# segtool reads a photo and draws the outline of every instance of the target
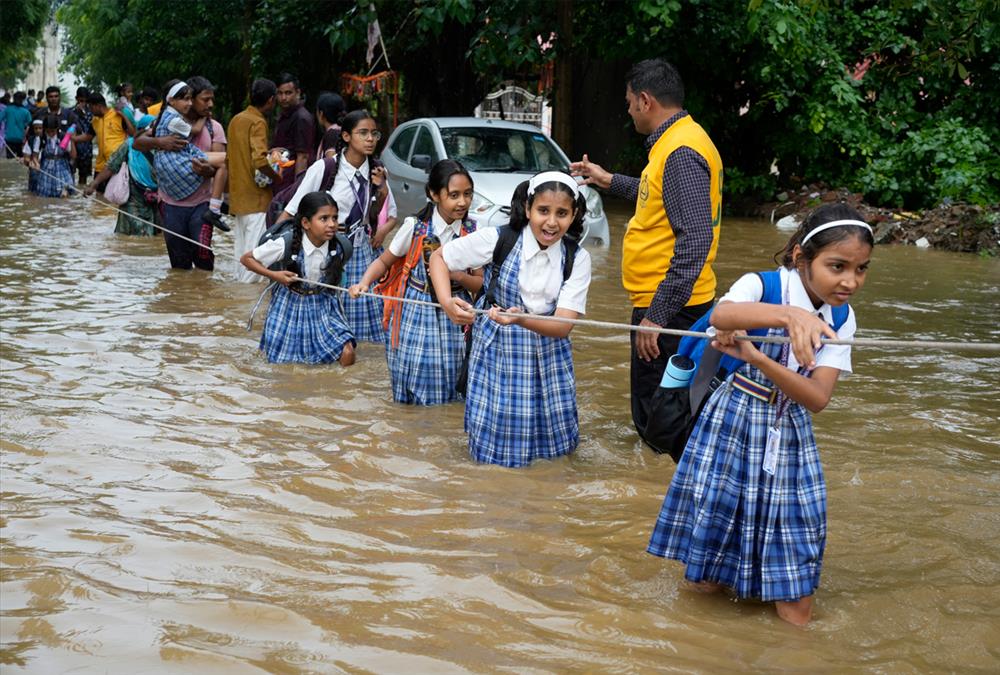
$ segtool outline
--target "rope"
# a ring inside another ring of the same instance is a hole
[[[910,348],[972,351],[979,352],[1000,352],[1000,343],[882,339],[868,338],[857,338],[846,340],[821,337],[822,344],[889,349],[894,348]],[[660,334],[685,337],[714,338],[712,334],[687,330],[642,326],[613,322],[527,313],[517,313],[498,311],[499,316],[555,322],[608,330]],[[129,217],[150,225],[172,236],[178,237],[215,253],[211,247],[168,230],[160,225],[127,213],[112,203],[100,202]],[[383,295],[365,291],[360,296],[398,301],[415,305],[443,309],[441,305],[435,302]],[[786,343],[792,341],[786,336],[736,336],[735,340],[759,343]],[[348,293],[348,288],[296,277],[293,282],[302,282],[342,293]],[[487,314],[490,310],[473,308],[471,312],[478,315]],[[226,257],[236,261],[235,255],[228,254],[221,256],[216,253],[216,257]],[[74,184],[66,186],[83,195]],[[267,288],[257,302],[258,307]],[[42,171],[57,178],[54,174]],[[4,145],[9,149],[4,138]]]

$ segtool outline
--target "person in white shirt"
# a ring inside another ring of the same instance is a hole
[[[822,411],[830,400],[840,375],[851,371],[850,346],[822,344],[821,337],[852,340],[857,324],[848,300],[864,286],[874,244],[871,228],[856,210],[844,204],[826,204],[815,210],[801,225],[780,255],[781,270],[747,275],[737,281],[710,314],[710,322],[717,332],[712,347],[740,361],[739,367],[711,395],[697,419],[674,474],[647,549],[652,554],[684,562],[686,579],[707,593],[729,587],[737,597],[774,602],[779,618],[799,626],[809,622],[819,581],[826,539],[826,490],[810,414]],[[768,335],[789,337],[788,344],[735,341],[736,333],[768,328]]]
[[[444,159],[431,166],[425,190],[430,201],[420,213],[403,221],[389,248],[371,263],[359,282],[349,289],[352,297],[356,298],[377,280],[386,277],[376,288],[377,293],[404,299],[436,302],[436,297],[428,275],[428,262],[434,251],[456,238],[475,232],[476,224],[467,218],[473,195],[473,180],[462,164],[452,159]],[[422,405],[434,405],[460,400],[457,384],[466,348],[465,328],[452,323],[444,312],[437,307],[386,299],[384,325],[389,331],[387,354],[394,401]],[[450,296],[456,296],[469,303],[482,286],[482,276],[467,270],[451,272]]]
[[[449,242],[431,257],[431,277],[442,306],[452,321],[463,326],[474,322],[469,362],[465,421],[470,453],[476,461],[512,467],[526,466],[537,458],[552,458],[573,452],[580,440],[571,344],[568,337],[573,324],[533,318],[531,313],[574,319],[584,314],[591,275],[591,258],[578,244],[587,207],[575,180],[562,172],[544,172],[519,185],[512,198],[509,228],[487,228]],[[484,267],[484,293],[480,306],[489,314],[475,314],[469,302],[449,294],[451,272]],[[514,239],[506,255],[496,255],[513,234]],[[500,310],[526,316],[501,316]]]
[[[337,172],[328,191],[337,203],[341,230],[354,244],[354,253],[346,268],[346,283],[350,285],[358,283],[367,268],[382,252],[381,246],[385,237],[396,225],[396,210],[383,166],[373,155],[381,135],[374,120],[366,110],[354,110],[342,119],[340,138],[337,149]],[[385,340],[382,301],[376,298],[360,297],[345,302],[345,314],[357,340],[382,344]],[[289,201],[276,221],[281,221],[294,213],[302,196],[310,192],[323,189],[325,161],[321,159],[310,166],[294,195]],[[380,223],[379,214],[388,202],[387,219]]]
[[[297,215],[269,239],[241,257],[241,262],[248,270],[273,280],[273,291],[260,345],[270,363],[298,362],[314,364],[338,362],[345,367],[355,362],[355,339],[347,323],[338,297],[334,291],[316,283],[332,286],[341,284],[350,245],[338,235],[337,206],[328,193],[316,191],[300,199]]]

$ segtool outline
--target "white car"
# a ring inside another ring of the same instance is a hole
[[[499,226],[508,223],[511,197],[518,184],[539,172],[548,170],[569,171],[569,160],[559,146],[536,127],[525,124],[471,117],[421,118],[403,123],[394,130],[381,155],[389,176],[389,181],[400,215],[415,214],[427,203],[425,187],[430,167],[439,160],[449,158],[459,160],[470,173],[474,182],[474,195],[469,216],[481,226]],[[589,210],[584,220],[584,243],[599,241],[605,248],[610,243],[608,222],[599,193],[589,186],[580,186]]]

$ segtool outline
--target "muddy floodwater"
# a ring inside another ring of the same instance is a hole
[[[917,349],[855,349],[854,369],[815,424],[829,490],[829,535],[814,624],[803,630],[784,625],[769,605],[698,595],[684,587],[680,566],[646,554],[644,549],[675,464],[639,445],[628,414],[628,342],[626,333],[579,328],[573,333],[582,441],[576,455],[515,470],[473,464],[467,456],[460,404],[426,409],[392,404],[383,350],[366,343],[352,368],[268,365],[256,350],[262,316],[248,334],[245,321],[261,287],[232,283],[229,234],[216,237],[222,257],[214,274],[169,271],[162,240],[116,237],[110,208],[81,200],[43,200],[24,194],[24,168],[5,161],[0,164],[0,269],[2,389],[0,667],[4,673],[327,673],[857,671],[888,673],[1000,671],[1000,356]],[[861,337],[1000,342],[1000,260],[888,246],[875,251],[868,284],[856,302]],[[766,222],[730,219],[724,223],[717,271],[724,289],[744,271],[765,270],[787,236]],[[595,249],[588,318],[627,322],[630,308],[619,278],[621,238],[629,207],[611,202],[612,247]]]

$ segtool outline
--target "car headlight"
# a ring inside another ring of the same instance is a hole
[[[472,202],[470,208],[470,213],[481,215],[493,209],[496,205],[478,192],[474,192]]]
[[[589,215],[593,218],[599,218],[603,212],[603,203],[599,193],[593,189],[587,189],[585,192],[585,199]]]

